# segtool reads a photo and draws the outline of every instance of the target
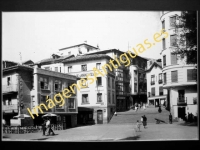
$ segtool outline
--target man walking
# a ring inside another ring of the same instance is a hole
[[[145,129],[147,125],[147,119],[145,115],[143,117],[143,125]]]

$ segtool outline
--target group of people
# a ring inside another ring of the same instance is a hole
[[[140,126],[143,125],[145,129],[147,125],[147,119],[145,115],[143,116],[141,116],[141,124],[138,119],[137,121],[136,126],[136,132],[139,131],[140,133]]]
[[[51,119],[49,118],[45,119],[44,117],[44,123],[42,125],[43,132],[43,136],[48,135],[46,136],[51,135],[51,131],[53,136],[54,134],[55,136],[55,134],[52,128]]]
[[[145,111],[146,107],[144,104],[143,106],[140,104],[135,104],[135,111],[138,112],[136,111],[140,108],[141,110],[142,106]]]
[[[193,114],[188,112],[188,116],[186,113],[185,116],[185,120],[186,122],[190,122],[190,123],[194,121],[195,119],[194,120],[194,115]]]

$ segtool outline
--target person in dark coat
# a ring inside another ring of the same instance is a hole
[[[52,128],[52,123],[51,119],[49,119],[50,123],[49,127],[49,131],[48,135],[52,134],[51,133],[52,131],[53,134],[51,135],[55,135],[55,134]]]
[[[143,125],[145,129],[147,125],[147,119],[145,115],[143,117]]]
[[[46,127],[46,119],[43,119],[44,121],[42,125],[43,135],[44,136],[45,135]]]
[[[172,116],[170,112],[169,119],[169,123],[172,124]]]

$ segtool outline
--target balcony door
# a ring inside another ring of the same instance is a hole
[[[185,100],[185,90],[178,90],[178,96],[179,100],[178,98],[179,102],[184,102]]]

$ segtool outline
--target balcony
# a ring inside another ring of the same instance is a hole
[[[3,112],[8,113],[12,113],[13,112],[18,113],[18,105],[16,104],[12,105],[3,105],[2,109],[3,107]]]
[[[187,97],[183,97],[181,98],[177,98],[177,105],[180,106],[186,106],[187,104]]]
[[[155,81],[151,81],[150,85],[151,83],[151,85],[155,85]]]
[[[12,85],[7,86],[9,85],[3,85],[2,87],[2,91],[3,93],[10,92],[18,92],[18,85],[16,84],[10,84]]]
[[[159,80],[158,83],[161,84],[164,82],[161,80]]]

